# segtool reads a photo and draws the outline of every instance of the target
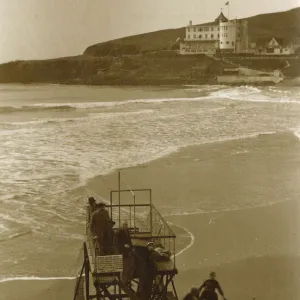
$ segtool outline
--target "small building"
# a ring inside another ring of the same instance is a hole
[[[228,20],[222,12],[214,21],[198,25],[193,25],[191,20],[186,28],[186,37],[180,45],[180,54],[186,55],[187,54],[216,54],[216,51],[236,53],[242,53],[247,51],[248,47],[248,25],[247,21],[241,20]]]
[[[295,51],[293,45],[287,43],[281,38],[277,38],[273,37],[270,39],[261,39],[256,42],[256,54],[259,55],[290,55],[295,54]]]

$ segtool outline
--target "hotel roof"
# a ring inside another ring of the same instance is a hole
[[[224,15],[222,11],[219,16],[214,20],[216,21],[204,23],[190,26],[190,27],[199,26],[213,26],[218,25],[220,21],[225,22],[229,21],[228,20]]]

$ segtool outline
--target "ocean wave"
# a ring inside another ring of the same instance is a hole
[[[300,128],[293,128],[295,129],[291,129],[291,130],[295,137],[296,136],[300,141]]]
[[[27,276],[23,276],[21,277],[14,277],[0,278],[0,283],[8,282],[13,281],[28,281],[26,280],[39,281],[56,280],[73,280],[77,278],[75,277],[43,277]]]
[[[247,205],[241,206],[241,205],[224,208],[215,209],[211,210],[205,210],[195,209],[192,211],[181,211],[180,213],[176,211],[177,212],[171,212],[162,216],[169,217],[183,216],[204,215],[214,214],[218,213],[221,214],[225,213],[243,211],[261,208],[273,206],[279,204],[290,201],[295,201],[292,199],[285,199],[283,200],[279,200],[271,202],[263,203],[259,204]],[[221,216],[220,214],[218,217]],[[214,219],[217,217],[213,218]]]
[[[31,234],[32,232],[31,228],[30,230],[25,231],[21,231],[10,235],[3,238],[0,238],[0,243],[3,242],[14,239],[21,237],[25,235]]]
[[[204,97],[200,97],[192,98],[187,97],[181,98],[168,98],[146,99],[141,99],[120,101],[105,102],[107,101],[99,102],[92,102],[70,103],[40,103],[29,106],[6,106],[0,107],[0,114],[6,113],[21,112],[27,112],[50,111],[65,111],[80,110],[84,110],[100,108],[109,107],[124,106],[124,105],[140,103],[149,104],[161,103],[175,101],[199,101],[211,98],[208,96]]]
[[[246,86],[243,86],[235,88],[226,88],[210,93],[210,96],[213,96],[217,98],[222,98],[244,102],[270,103],[281,104],[300,104],[300,99],[296,90],[294,95],[290,95],[292,94],[288,92],[283,90],[275,90],[269,89],[268,92],[262,89],[256,87]]]
[[[175,226],[182,229],[189,235],[190,239],[190,243],[184,247],[184,248],[179,251],[180,252],[175,253],[176,258],[177,257],[188,250],[190,248],[194,245],[195,241],[195,237],[193,233],[186,228],[173,223],[168,221],[167,223],[173,226]]]
[[[49,110],[47,111],[53,111],[57,110],[58,111],[74,110],[77,108],[70,105],[62,104],[63,105],[58,104],[55,104],[47,106],[42,105],[24,106],[4,106],[0,107],[0,114],[10,113],[19,112],[36,112]]]

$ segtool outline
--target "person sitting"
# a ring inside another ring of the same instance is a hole
[[[190,292],[182,299],[185,300],[199,300],[199,292],[198,288],[194,287],[193,286],[190,290]]]
[[[211,272],[210,275],[210,279],[207,280],[200,286],[199,291],[199,295],[201,292],[203,288],[204,290],[200,296],[200,300],[218,300],[218,296],[216,292],[216,290],[218,291],[223,298],[225,300],[226,300],[222,289],[219,283],[216,279],[216,274],[215,272]]]
[[[133,246],[131,239],[130,233],[128,227],[128,223],[125,221],[124,221],[121,228],[116,232],[115,241],[115,242],[118,252],[125,256],[129,253]]]
[[[122,254],[123,258],[123,275],[122,280],[123,284],[129,286],[130,288],[130,283],[134,276],[135,268],[134,258],[133,255],[132,250],[133,252],[133,246],[131,238],[129,229],[128,228],[128,222],[124,221],[121,228],[116,232],[116,237],[115,239],[116,245],[118,252]]]
[[[150,253],[150,257],[155,261],[167,261],[170,259],[171,255],[171,254],[168,250],[164,249],[162,245],[160,244],[156,245],[152,242],[149,242],[147,246],[148,250]]]

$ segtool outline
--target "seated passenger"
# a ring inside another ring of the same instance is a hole
[[[155,261],[167,261],[170,259],[171,255],[171,254],[168,250],[164,249],[162,245],[160,244],[156,245],[152,242],[149,242],[147,246],[148,250],[150,253],[150,257]]]
[[[130,283],[133,278],[135,270],[134,258],[132,253],[133,247],[130,234],[128,227],[128,223],[126,222],[127,221],[123,222],[122,227],[116,232],[116,236],[115,240],[117,249],[119,253],[123,254],[123,276],[122,280],[124,285],[126,285],[130,287]]]
[[[130,233],[128,228],[128,224],[125,220],[125,222],[123,222],[122,227],[116,233],[115,242],[118,252],[124,255],[125,257],[131,250],[133,245],[132,244]]]

